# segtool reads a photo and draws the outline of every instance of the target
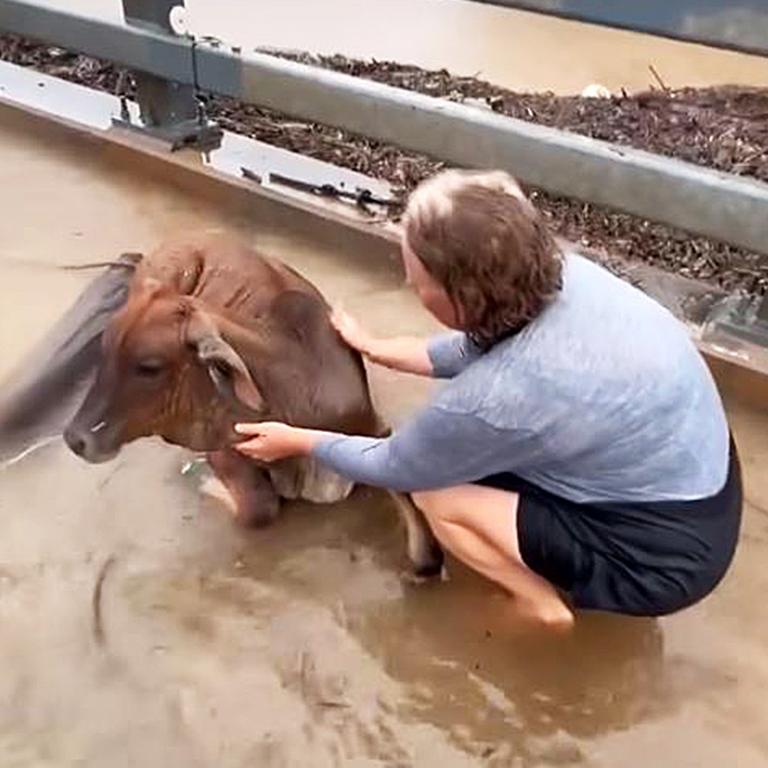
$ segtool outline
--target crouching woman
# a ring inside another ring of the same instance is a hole
[[[402,254],[407,279],[426,309],[452,331],[427,340],[415,338],[378,339],[343,312],[333,318],[342,337],[372,362],[399,370],[448,380],[429,405],[386,439],[324,433],[271,422],[238,426],[250,438],[238,447],[244,454],[266,461],[311,454],[352,481],[411,493],[445,550],[509,592],[520,614],[552,627],[567,628],[573,623],[572,607],[641,615],[665,615],[702,600],[720,582],[732,559],[738,536],[742,503],[740,469],[721,401],[709,371],[681,324],[653,299],[574,252],[562,253],[539,214],[508,174],[447,171],[422,184],[411,196],[404,220]]]

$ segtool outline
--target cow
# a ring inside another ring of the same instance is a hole
[[[325,505],[348,497],[353,485],[310,457],[261,465],[235,451],[233,445],[241,439],[233,428],[240,421],[277,420],[300,426],[368,436],[383,436],[389,431],[373,407],[362,357],[343,342],[330,323],[328,305],[316,287],[286,264],[261,254],[233,238],[207,235],[166,241],[147,256],[126,253],[89,286],[36,353],[38,359],[0,404],[0,437],[44,419],[46,410],[66,410],[64,440],[72,451],[90,464],[112,460],[126,443],[156,435],[170,443],[205,454],[212,469],[233,497],[235,519],[244,526],[264,526],[276,519],[282,499],[302,499]],[[440,572],[443,555],[425,520],[407,496],[392,493],[405,523],[408,553],[414,573],[422,577]],[[86,392],[73,418],[64,404],[78,400]]]

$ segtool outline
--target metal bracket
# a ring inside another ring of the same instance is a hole
[[[758,308],[756,313],[758,321],[764,323],[768,326],[768,295],[763,297],[763,298]]]
[[[121,117],[113,119],[113,124],[149,135],[169,145],[171,152],[184,147],[194,147],[206,152],[220,147],[223,132],[216,124],[208,120],[196,86],[196,47],[193,41],[191,47],[191,64],[195,85],[187,85],[144,72],[134,72],[141,124],[134,123],[131,119],[124,96]],[[122,0],[127,24],[143,28],[153,32],[169,35],[175,34],[170,21],[171,10],[183,5],[183,0]]]
[[[729,334],[756,345],[764,349],[768,349],[768,296],[758,299],[742,296],[730,296],[715,307],[708,318],[706,325],[715,331],[725,331]]]

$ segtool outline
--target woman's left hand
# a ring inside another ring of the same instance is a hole
[[[309,455],[316,441],[316,433],[312,430],[293,427],[283,423],[275,422],[261,422],[263,423],[237,424],[234,429],[239,433],[252,438],[236,445],[235,449],[251,458],[269,463],[278,460],[292,457]]]

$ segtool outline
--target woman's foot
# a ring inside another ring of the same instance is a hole
[[[536,602],[524,598],[512,597],[511,608],[518,617],[531,622],[548,630],[558,633],[566,633],[573,629],[575,622],[574,614],[561,599],[552,599]]]

